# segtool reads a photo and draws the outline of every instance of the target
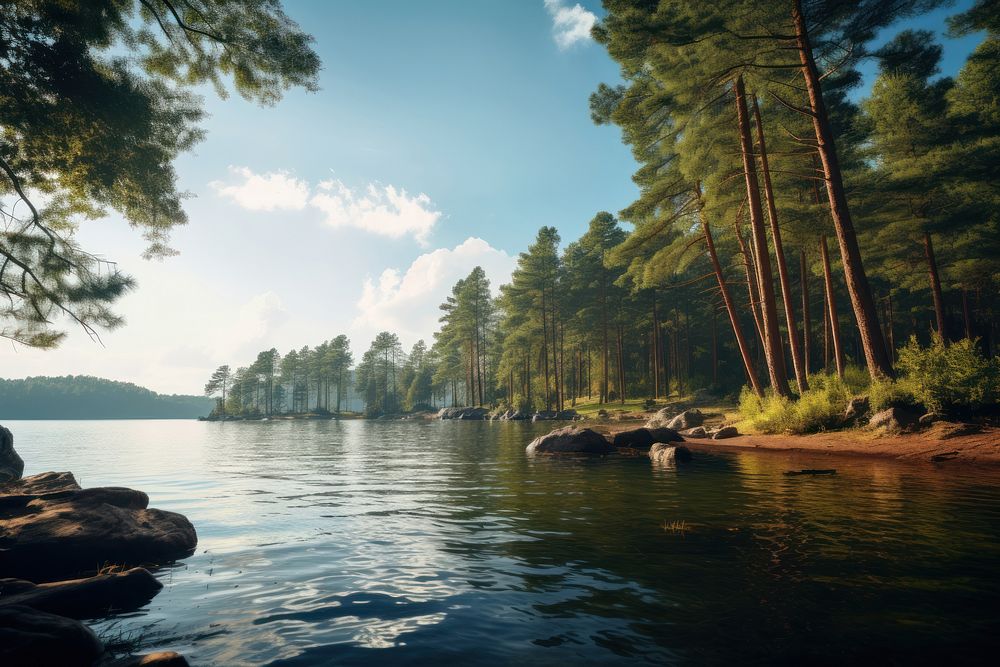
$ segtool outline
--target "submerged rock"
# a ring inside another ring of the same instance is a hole
[[[196,531],[186,517],[176,513],[148,508],[148,497],[142,492],[116,487],[81,489],[70,473],[43,473],[0,487],[0,572],[10,576],[37,581],[49,581],[94,570],[106,563],[129,564],[162,563],[191,554],[197,543]]]
[[[13,447],[13,436],[10,430],[0,425],[0,484],[20,479],[23,473],[24,463]]]
[[[99,667],[189,667],[188,661],[181,655],[172,651],[164,651],[144,655],[130,656],[105,662],[101,662]]]
[[[88,578],[41,584],[19,579],[0,579],[0,608],[12,605],[28,607],[45,612],[79,619],[99,617],[110,612],[136,609],[151,600],[162,588],[162,584],[148,571],[142,568],[134,568],[127,571],[98,575]]]
[[[915,414],[897,407],[891,407],[874,414],[869,422],[869,426],[875,428],[882,428],[892,430],[897,430],[912,426],[918,423],[918,416]]]
[[[734,426],[724,426],[712,432],[712,439],[717,440],[735,437],[739,435],[738,429]]]
[[[6,667],[36,667],[46,665],[57,665],[61,667],[92,666],[103,651],[103,646],[91,630],[78,621],[24,606],[6,605],[0,607],[0,663]]]
[[[667,464],[677,462],[689,461],[692,457],[690,450],[686,447],[682,445],[665,444],[660,443],[652,445],[649,451],[649,457],[654,463]]]
[[[682,430],[702,425],[705,419],[704,415],[697,409],[691,409],[683,412],[674,417],[667,423],[666,427],[678,430]]]
[[[620,432],[614,435],[613,444],[616,448],[628,447],[635,448],[647,448],[656,443],[667,443],[684,441],[683,437],[674,430],[667,428],[640,428]]]
[[[614,448],[603,435],[591,429],[569,426],[553,431],[534,440],[526,447],[527,454],[557,453],[572,453],[605,454],[613,452]]]

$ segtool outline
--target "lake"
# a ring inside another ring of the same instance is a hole
[[[1000,473],[970,468],[748,452],[696,456],[675,468],[654,467],[647,458],[527,458],[523,447],[552,424],[389,421],[208,423],[193,421],[8,421],[28,473],[71,470],[83,486],[120,485],[145,490],[153,506],[187,514],[200,533],[197,554],[156,574],[166,587],[146,608],[95,624],[103,637],[136,642],[141,650],[179,650],[195,665],[451,664],[766,663],[890,663],[977,662],[1000,645]],[[837,467],[836,476],[793,477],[782,472],[801,467]]]

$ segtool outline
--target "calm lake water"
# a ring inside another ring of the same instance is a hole
[[[205,423],[190,421],[19,422],[9,422],[28,473],[71,469],[83,486],[124,485],[148,491],[153,506],[185,513],[197,527],[200,541],[196,555],[157,574],[166,587],[144,610],[95,625],[104,636],[138,639],[143,650],[170,649],[185,653],[194,665],[454,664],[755,663],[983,663],[1000,645],[1000,474],[969,469],[759,453],[704,455],[675,469],[654,467],[647,458],[528,459],[525,444],[550,424],[460,422],[323,422]],[[787,477],[782,471],[805,467],[837,467],[836,477]]]

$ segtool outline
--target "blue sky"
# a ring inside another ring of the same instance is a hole
[[[85,225],[78,237],[85,246],[117,261],[141,286],[121,304],[129,325],[105,336],[101,347],[76,330],[60,350],[45,353],[17,347],[3,354],[4,376],[90,374],[137,382],[159,391],[197,393],[212,369],[221,363],[247,364],[259,350],[275,346],[282,352],[347,333],[358,356],[379,329],[396,330],[407,347],[422,336],[430,342],[440,304],[456,280],[480,263],[496,284],[507,279],[515,258],[542,225],[556,225],[566,242],[580,235],[597,210],[619,211],[637,195],[630,178],[635,166],[616,128],[593,126],[586,101],[598,83],[617,81],[617,66],[586,34],[601,5],[595,0],[510,0],[486,2],[371,0],[285,1],[286,11],[314,36],[323,65],[318,94],[293,90],[276,107],[260,108],[235,97],[223,100],[206,90],[207,139],[177,163],[181,187],[195,196],[186,205],[191,223],[173,235],[180,256],[161,262],[142,261],[142,240],[115,218]],[[945,73],[954,73],[978,39],[945,42]],[[920,18],[913,26],[942,31],[950,8]]]

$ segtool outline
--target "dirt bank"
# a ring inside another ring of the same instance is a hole
[[[993,427],[969,427],[959,424],[940,422],[920,431],[889,434],[859,429],[804,435],[743,435],[723,440],[686,437],[686,443],[691,449],[704,451],[739,450],[799,452],[818,455],[875,457],[905,461],[921,461],[931,463],[958,463],[1000,466],[1000,429]],[[608,429],[612,434],[627,427]]]

